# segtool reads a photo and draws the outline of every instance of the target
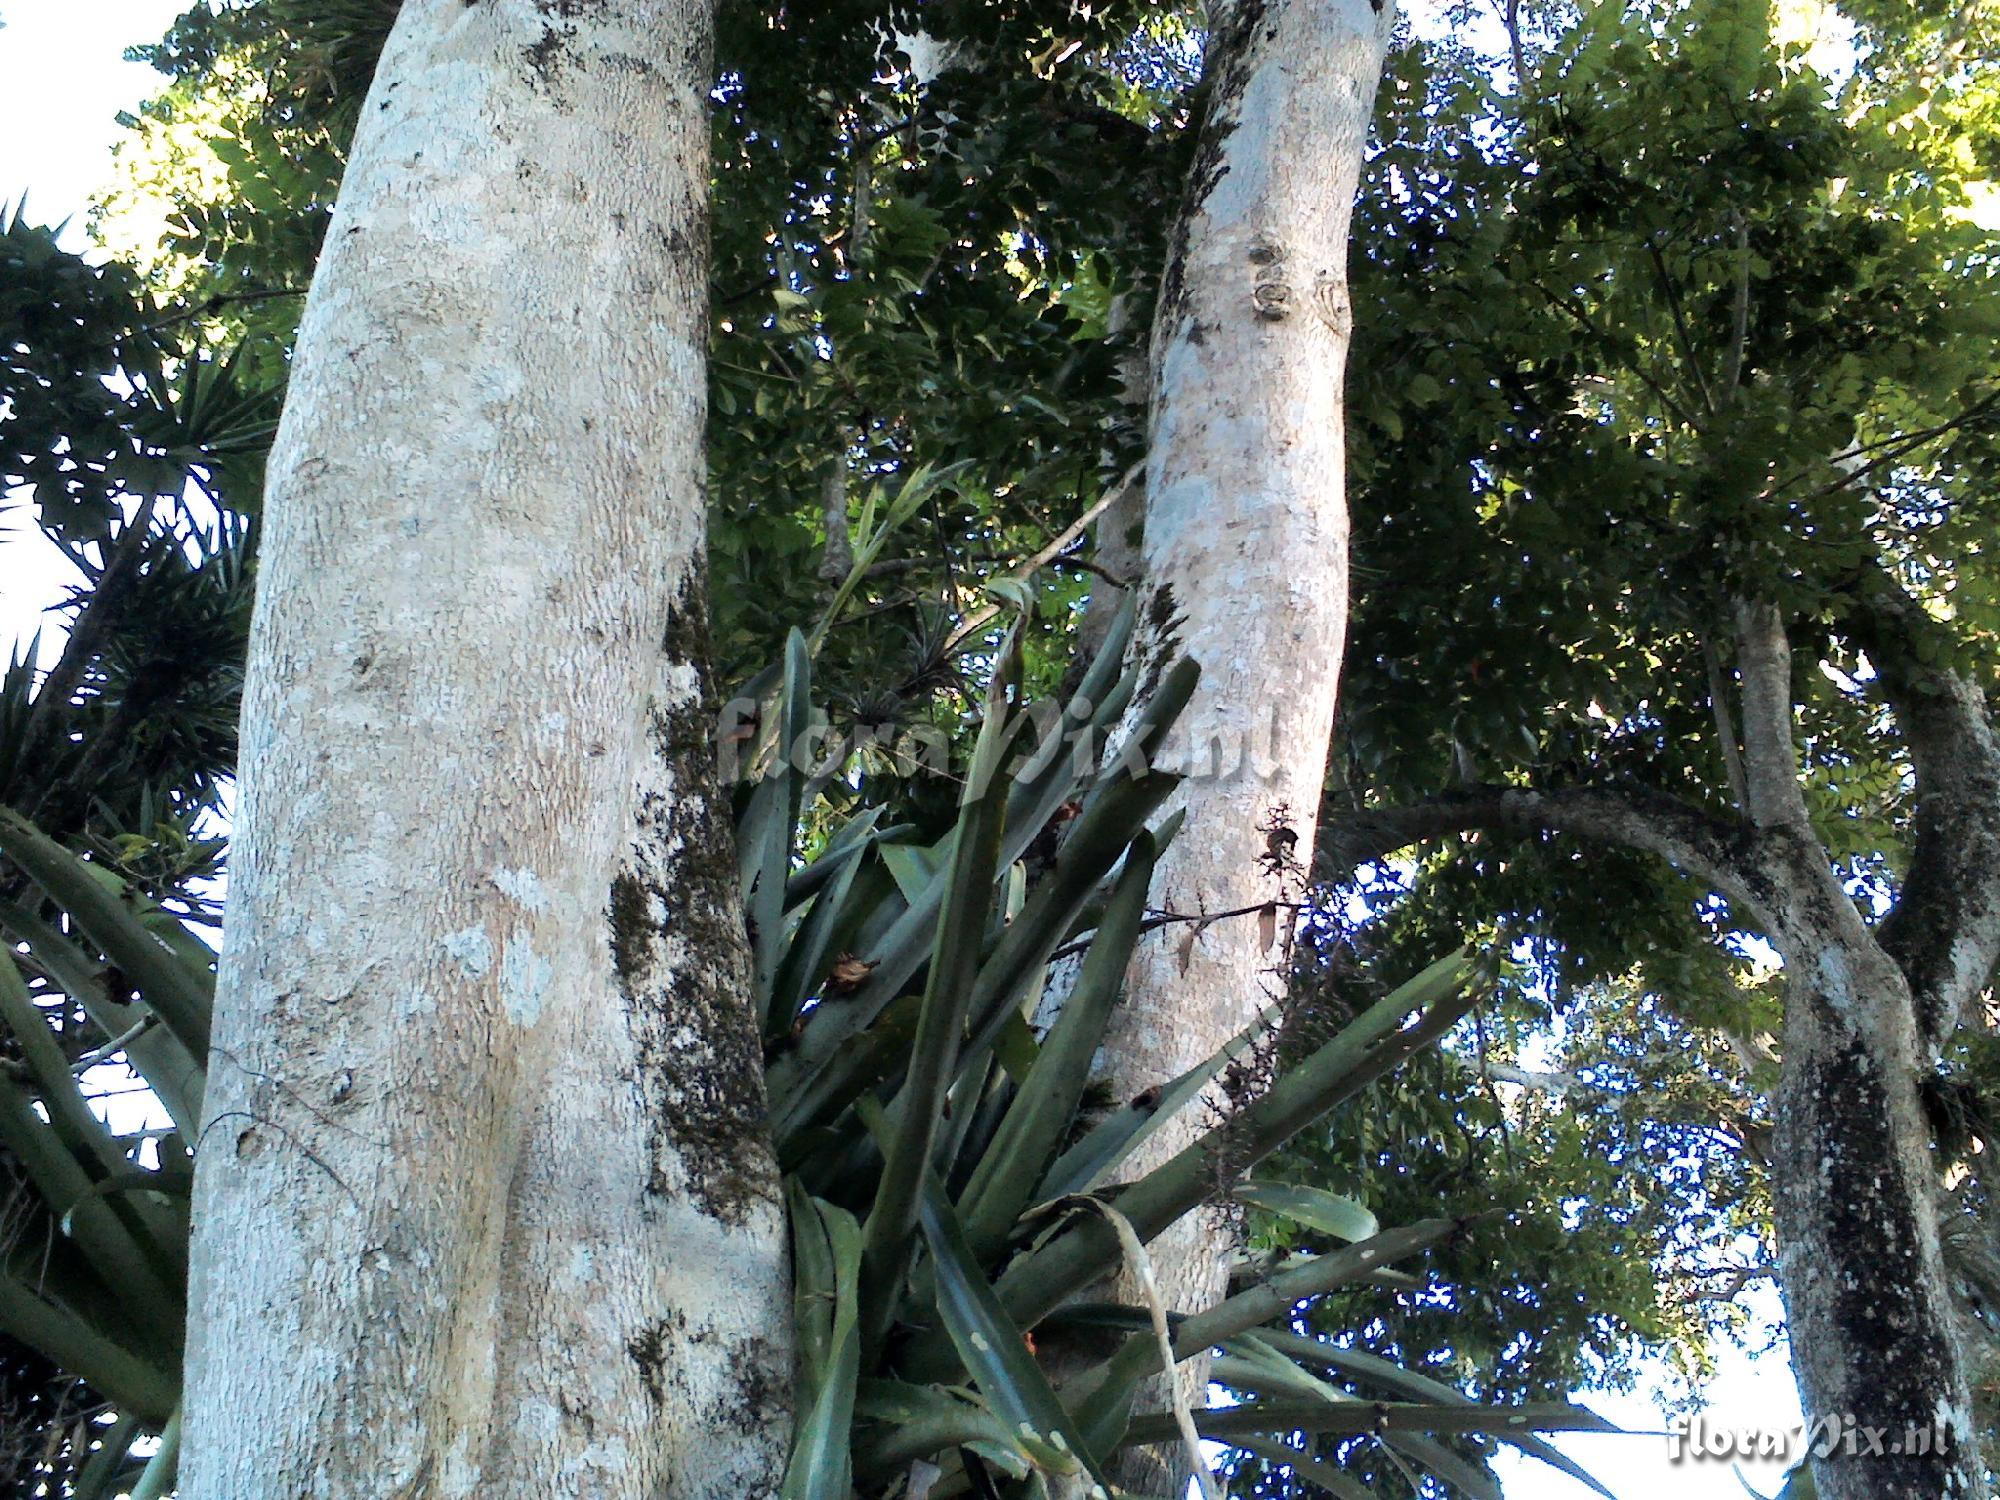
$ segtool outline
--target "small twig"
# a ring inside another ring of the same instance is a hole
[[[869,132],[850,138],[850,147],[857,149],[867,149],[904,131],[919,119],[914,114],[889,123]]]
[[[780,278],[778,271],[773,270],[762,279],[753,284],[718,298],[717,305],[723,309],[731,308],[763,293],[778,285]]]
[[[1138,928],[1141,934],[1167,926],[1184,923],[1195,923],[1204,928],[1218,921],[1261,914],[1270,909],[1298,912],[1312,909],[1310,902],[1267,901],[1214,913],[1182,913],[1159,911],[1143,919]],[[1086,951],[1091,941],[1085,937],[1057,949],[1050,955],[1050,963]]]
[[[127,1030],[107,1043],[80,1056],[71,1066],[71,1073],[80,1075],[125,1050],[128,1044],[153,1027],[157,1019],[153,1013],[149,1012]]]
[[[286,288],[213,294],[191,309],[143,326],[135,331],[140,334],[148,334],[203,317],[229,304],[254,302],[306,295],[306,288]]]
[[[1129,590],[1135,586],[1136,580],[1126,578],[1091,559],[1079,556],[1073,557],[1065,556],[1054,559],[1056,563],[1090,573],[1119,590]]]
[[[1144,464],[1142,460],[1133,466],[1075,521],[1035,554],[1003,576],[1017,580],[1025,580],[1040,568],[1059,556],[1101,515],[1126,494],[1144,473]],[[950,655],[967,639],[1001,613],[1000,605],[987,605],[974,612],[947,638],[943,654]]]
[[[1692,1279],[1699,1280],[1715,1277],[1725,1278],[1722,1284],[1715,1288],[1703,1288],[1692,1293],[1690,1300],[1697,1302],[1733,1300],[1752,1281],[1775,1275],[1775,1268],[1766,1262],[1741,1265],[1712,1267],[1692,1272]]]

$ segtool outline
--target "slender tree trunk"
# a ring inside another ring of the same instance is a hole
[[[1093,581],[1078,632],[1075,671],[1079,674],[1101,649],[1112,625],[1142,571],[1145,493],[1135,485],[1118,498],[1097,521],[1094,532],[1094,559],[1102,570]],[[1136,344],[1118,361],[1120,415],[1137,429],[1145,421],[1149,405],[1150,368],[1146,350]],[[1132,309],[1133,293],[1120,293],[1113,298],[1108,311],[1108,332],[1115,336],[1125,334],[1137,320]]]
[[[1152,414],[1135,659],[1145,673],[1141,697],[1172,657],[1196,658],[1204,675],[1184,722],[1186,828],[1161,860],[1150,903],[1173,913],[1215,913],[1297,898],[1305,884],[1333,720],[1348,607],[1342,392],[1351,321],[1347,286],[1348,224],[1394,8],[1361,0],[1241,0],[1216,11],[1209,52],[1209,101],[1186,201],[1160,285],[1152,345]],[[1206,1057],[1281,991],[1290,912],[1279,912],[1278,931],[1254,916],[1161,927],[1138,952],[1102,1066],[1117,1089],[1132,1094]],[[1231,1236],[1214,1218],[1155,1242],[1161,1286],[1172,1306],[1194,1311],[1223,1294]],[[1142,1168],[1180,1148],[1202,1123],[1196,1110],[1157,1137]],[[1127,1471],[1126,1480],[1152,1493],[1187,1476],[1177,1455],[1163,1469]],[[1185,1375],[1199,1392],[1205,1369]]]
[[[382,57],[308,308],[270,475],[261,585],[246,692],[235,864],[197,1186],[183,1493],[203,1496],[731,1497],[769,1493],[782,1463],[789,1299],[725,826],[711,785],[699,663],[708,15],[704,0],[408,0]]]

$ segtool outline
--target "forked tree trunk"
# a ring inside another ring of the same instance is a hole
[[[1766,823],[1768,927],[1786,965],[1786,1005],[1771,1171],[1781,1291],[1820,1500],[1941,1500],[1985,1494],[1962,1336],[1940,1229],[1945,1204],[1920,1085],[1937,1065],[1909,979],[1865,924],[1803,819],[1802,799],[1784,817]]]
[[[196,1202],[183,1493],[207,1497],[516,1495],[728,1500],[774,1490],[786,1436],[788,1288],[725,820],[714,795],[700,677],[708,12],[704,0],[408,0],[382,57],[310,300],[270,474],[260,592],[246,693],[237,842]]]
[[[1771,1168],[1782,1293],[1820,1500],[1937,1500],[1986,1494],[1967,1349],[1969,1314],[1983,1323],[1988,1299],[1957,1305],[1966,1261],[1964,1238],[1990,1233],[1980,1219],[1946,1201],[1924,1092],[1943,1050],[1988,986],[2000,957],[2000,751],[1983,692],[1938,650],[1920,605],[1885,575],[1855,595],[1842,627],[1873,663],[1883,700],[1894,712],[1916,776],[1910,864],[1891,912],[1869,925],[1816,831],[1801,784],[1793,652],[1778,608],[1751,600],[1736,610],[1744,745],[1735,784],[1749,823],[1717,817],[1674,796],[1629,785],[1533,789],[1503,786],[1466,788],[1410,807],[1361,809],[1342,819],[1328,871],[1342,873],[1430,838],[1463,830],[1557,831],[1656,854],[1728,898],[1740,918],[1762,930],[1784,959],[1786,1010]],[[1727,682],[1718,663],[1710,679],[1719,702]],[[1726,744],[1736,735],[1729,715],[1717,715]]]
[[[1821,1500],[1943,1500],[1985,1493],[1974,1439],[1970,1389],[1941,1238],[1942,1195],[1920,1090],[1959,1004],[1931,995],[1921,1005],[1906,970],[1864,921],[1813,830],[1798,771],[1791,651],[1780,612],[1771,603],[1746,601],[1737,606],[1747,810],[1760,835],[1762,871],[1750,894],[1785,962],[1787,993],[1772,1172],[1780,1279],[1803,1409],[1818,1441],[1812,1471]],[[1968,928],[1946,940],[1965,949],[1974,990],[1992,967],[1992,949]],[[1961,745],[1967,758],[1991,761],[1991,737],[1982,726]],[[1940,768],[1927,749],[1920,754],[1926,802],[1935,798]],[[1923,744],[1924,725],[1900,694],[1896,706],[1914,743]],[[1973,692],[1965,705],[1971,721],[1984,720],[1984,705]],[[1884,681],[1895,682],[1900,668],[1885,655]],[[1921,1017],[1927,1008],[1940,1017],[1929,1035]],[[1932,695],[1956,680],[1939,673]]]
[[[1213,914],[1297,899],[1305,883],[1333,720],[1348,609],[1342,390],[1351,326],[1347,281],[1349,219],[1394,8],[1364,0],[1239,0],[1216,11],[1209,51],[1209,102],[1186,199],[1161,282],[1152,343],[1151,420],[1138,625],[1133,648],[1145,691],[1174,656],[1195,657],[1204,675],[1184,720],[1186,827],[1159,864],[1150,904],[1175,914]],[[1268,921],[1253,915],[1159,927],[1139,949],[1103,1060],[1107,1077],[1129,1095],[1205,1058],[1281,991],[1291,912],[1280,906]],[[1225,1287],[1230,1234],[1213,1219],[1155,1242],[1161,1285],[1171,1305],[1189,1311],[1211,1303]],[[1140,1169],[1180,1148],[1204,1122],[1196,1109],[1160,1133]],[[1125,1478],[1156,1494],[1164,1480],[1140,1468]]]
[[[1781,1292],[1820,1500],[1941,1500],[1985,1494],[1961,1332],[1941,1235],[1944,1202],[1920,1083],[1936,1066],[1909,979],[1864,922],[1804,820],[1804,802],[1796,798],[1764,824],[1764,871],[1755,894],[1786,969],[1786,1006],[1771,1171]]]

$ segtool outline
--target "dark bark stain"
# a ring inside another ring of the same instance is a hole
[[[644,57],[625,52],[607,53],[602,60],[606,66],[642,78],[651,79],[659,76],[659,70],[655,63]]]
[[[574,28],[545,25],[542,36],[521,51],[528,68],[530,82],[545,92],[552,92],[566,68],[576,60],[570,54],[569,44],[574,40]]]
[[[637,1367],[649,1398],[655,1407],[664,1407],[666,1399],[666,1379],[676,1328],[668,1320],[662,1319],[648,1324],[640,1333],[627,1342],[626,1351]]]
[[[612,882],[607,914],[610,925],[610,944],[615,970],[622,988],[628,995],[650,970],[653,956],[654,933],[649,919],[647,890],[643,882],[629,872],[621,872]]]
[[[1142,623],[1134,642],[1134,663],[1141,675],[1135,702],[1142,705],[1150,700],[1162,676],[1180,652],[1179,629],[1187,617],[1179,611],[1172,585],[1163,583],[1148,593],[1143,608]]]
[[[1183,201],[1168,244],[1156,312],[1156,326],[1167,331],[1177,327],[1187,300],[1185,265],[1191,226],[1229,169],[1226,145],[1238,126],[1238,105],[1254,69],[1253,53],[1269,7],[1268,0],[1240,0],[1211,35],[1207,60],[1206,106],[1189,171]]]
[[[733,826],[716,780],[713,737],[714,707],[706,685],[706,595],[693,583],[669,614],[662,650],[673,660],[697,665],[705,684],[695,701],[656,712],[648,733],[673,774],[673,795],[650,794],[639,809],[637,842],[641,857],[612,884],[607,910],[611,950],[635,1035],[635,1081],[652,1128],[647,1193],[660,1195],[682,1186],[708,1216],[733,1225],[776,1195],[776,1173],[769,1145],[762,1059],[752,1007],[748,955],[737,893]],[[687,950],[669,974],[660,972],[661,938],[670,933]]]
[[[603,15],[609,0],[535,0],[535,11],[546,19],[541,38],[522,50],[529,70],[529,82],[551,94],[564,72],[571,67],[582,68],[583,60],[574,46],[578,35],[576,22]]]
[[[721,1418],[729,1430],[755,1432],[791,1414],[791,1385],[787,1370],[788,1362],[780,1358],[779,1349],[769,1340],[758,1336],[736,1341],[729,1350],[731,1368],[735,1374],[735,1389]]]

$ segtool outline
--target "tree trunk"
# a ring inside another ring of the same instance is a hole
[[[2000,765],[1981,692],[1901,636],[1896,618],[1916,612],[1898,596],[1863,636],[1918,766],[1915,852],[1894,911],[1871,929],[1813,828],[1799,779],[1790,644],[1776,608],[1748,601],[1736,610],[1743,713],[1742,799],[1756,827],[1728,823],[1664,793],[1631,787],[1468,788],[1413,807],[1363,810],[1341,822],[1329,862],[1333,875],[1446,832],[1475,828],[1560,831],[1655,853],[1730,898],[1740,916],[1760,926],[1783,957],[1788,996],[1771,1165],[1784,1296],[1801,1401],[1811,1423],[1818,1493],[1825,1500],[1892,1500],[1985,1494],[1972,1402],[1967,1323],[1946,1249],[1952,1213],[1958,1234],[1984,1234],[1984,1225],[1945,1202],[1923,1090],[1955,1025],[1990,979],[2000,935],[1995,929]],[[1718,669],[1710,691],[1720,705],[1725,684]]]
[[[1814,1453],[1813,1473],[1820,1500],[1933,1500],[1985,1492],[1972,1427],[1970,1390],[1940,1238],[1941,1190],[1920,1088],[1937,1061],[1906,971],[1865,924],[1812,827],[1798,772],[1791,651],[1781,612],[1769,601],[1743,600],[1736,607],[1747,800],[1762,852],[1752,902],[1785,962],[1787,1001],[1772,1167],[1780,1278],[1802,1408],[1826,1451]]]
[[[1795,1369],[1815,1451],[1814,1476],[1820,1500],[1927,1500],[1984,1493],[1969,1388],[1940,1234],[1941,1195],[1919,1083],[1932,1065],[1917,1026],[1917,1008],[1902,972],[1864,929],[1831,875],[1815,880],[1832,922],[1794,921],[1781,940],[1789,980],[1772,1170],[1780,1275]]]
[[[1766,826],[1753,834],[1657,792],[1596,788],[1544,791],[1495,786],[1451,793],[1417,807],[1366,810],[1340,824],[1331,867],[1342,871],[1446,832],[1475,828],[1565,831],[1599,843],[1648,850],[1728,895],[1741,915],[1761,926],[1783,957],[1787,986],[1784,1044],[1770,1167],[1780,1245],[1780,1274],[1802,1407],[1816,1425],[1810,1437],[1830,1450],[1814,1466],[1822,1500],[1983,1494],[1963,1330],[1944,1242],[1949,1211],[1940,1187],[1921,1087],[1936,1065],[1937,1039],[1926,1018],[1955,1008],[1913,986],[1911,974],[1960,972],[1975,939],[1961,927],[1910,911],[1900,943],[1889,943],[1890,923],[1867,927],[1810,825],[1792,761],[1763,752],[1750,761]],[[1773,639],[1767,669],[1746,671],[1746,724],[1780,745],[1791,736],[1791,710],[1773,688],[1789,671],[1789,650]],[[1924,934],[1939,947],[1931,954],[1914,942]]]
[[[367,104],[305,319],[269,480],[260,595],[246,691],[235,862],[198,1177],[182,1493],[205,1496],[734,1497],[772,1492],[782,1466],[789,1296],[725,825],[712,784],[700,672],[708,10],[702,0],[410,0],[396,24]]]
[[[1216,913],[1298,898],[1305,886],[1333,719],[1347,613],[1347,514],[1343,483],[1342,385],[1351,324],[1347,287],[1348,224],[1394,7],[1363,0],[1242,0],[1217,10],[1209,47],[1209,103],[1184,206],[1161,282],[1152,341],[1152,412],[1135,662],[1143,669],[1141,700],[1172,657],[1193,656],[1204,675],[1183,722],[1186,827],[1161,860],[1150,903],[1173,913]],[[1256,915],[1158,928],[1136,955],[1102,1066],[1115,1087],[1129,1096],[1207,1056],[1282,991],[1290,912],[1281,911],[1277,937]],[[1172,1306],[1195,1311],[1223,1293],[1231,1236],[1218,1218],[1156,1241],[1161,1286]],[[1203,1122],[1197,1109],[1155,1138],[1140,1170],[1181,1148]],[[1126,1481],[1157,1494],[1164,1474],[1186,1486],[1181,1456],[1166,1469],[1127,1471]],[[1184,1376],[1199,1392],[1205,1369]]]

